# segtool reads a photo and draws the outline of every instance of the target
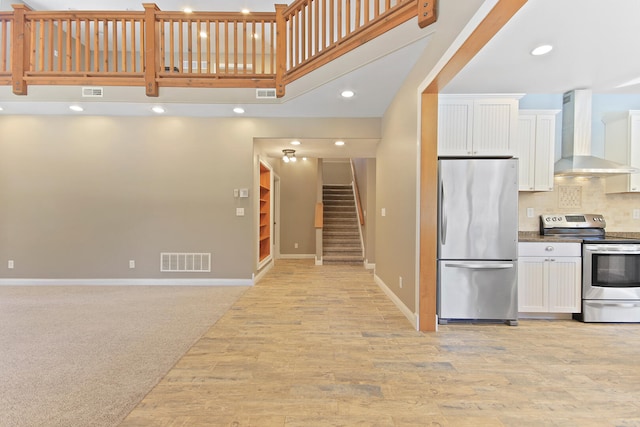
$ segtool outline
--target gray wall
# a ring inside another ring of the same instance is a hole
[[[451,44],[453,40],[481,5],[482,0],[454,0],[439,3],[439,21],[426,29],[434,32],[425,51],[405,80],[402,87],[385,113],[382,124],[383,128],[382,140],[378,145],[376,160],[376,232],[375,242],[376,274],[412,313],[417,312],[417,243],[418,229],[417,190],[420,124],[419,119],[420,86]],[[451,9],[456,11],[457,21],[452,20]],[[386,217],[381,216],[381,208],[386,209]],[[400,276],[403,280],[403,287],[398,286]]]
[[[284,163],[281,159],[277,160],[280,164],[281,193],[280,214],[281,233],[280,240],[280,253],[284,255],[307,254],[315,254],[316,249],[314,221],[315,217],[317,168],[318,163],[317,159],[309,158],[305,160],[300,159],[294,163]],[[297,242],[298,247],[294,248]]]
[[[250,279],[257,267],[257,158],[253,145],[253,137],[293,136],[378,138],[379,119],[261,119],[243,118],[105,117],[1,116],[0,124],[0,278],[209,278]],[[164,252],[212,252],[212,272],[181,274],[159,272],[159,253]],[[250,188],[250,198],[234,198],[234,188]],[[237,207],[245,208],[245,216],[236,216]],[[7,269],[7,260],[15,260],[15,269]],[[128,260],[136,260],[136,269],[130,270]]]
[[[322,167],[323,169],[323,183],[326,185],[350,185],[352,181],[352,176],[350,163],[348,159],[323,159]]]

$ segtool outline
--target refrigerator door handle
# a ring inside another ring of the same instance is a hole
[[[466,263],[462,264],[455,263],[446,263],[445,266],[454,268],[475,269],[507,269],[515,267],[513,263],[495,264]]]
[[[445,207],[444,203],[445,199],[444,183],[441,183],[440,201],[439,201],[441,208],[441,224],[440,237],[441,245],[445,245],[446,241],[447,219]]]

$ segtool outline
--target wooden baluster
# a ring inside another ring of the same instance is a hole
[[[84,54],[85,58],[84,63],[84,70],[82,71],[88,72],[90,69],[90,21],[86,20],[84,23],[85,25],[85,35]]]
[[[93,19],[93,45],[94,51],[93,71],[97,72],[100,71],[99,54],[99,23],[97,19]]]
[[[74,71],[79,72],[81,67],[81,54],[82,50],[81,37],[81,22],[79,18],[75,18],[75,35],[76,33],[75,42],[75,67]]]
[[[276,92],[276,97],[282,97],[285,93],[284,77],[286,70],[286,40],[287,36],[286,27],[286,23],[284,15],[284,10],[287,5],[275,5],[276,11],[276,48],[275,52],[276,64],[275,74]]]
[[[213,36],[211,29],[211,21],[207,19],[206,24],[206,30],[208,35],[207,39],[206,54],[207,73],[211,73],[212,72],[211,65],[211,39]]]
[[[27,95],[27,84],[24,78],[25,73],[28,69],[29,65],[29,52],[30,50],[28,34],[30,28],[25,15],[30,10],[26,5],[18,4],[12,5],[14,12],[14,19],[12,29],[12,38],[13,42],[11,46],[12,83],[13,93],[17,95]]]
[[[156,12],[160,10],[154,3],[142,3],[145,10],[145,27],[144,36],[145,42],[144,53],[144,60],[145,90],[147,96],[156,97],[159,95],[158,83],[156,78],[159,67],[159,58],[157,52],[158,34],[156,20]]]

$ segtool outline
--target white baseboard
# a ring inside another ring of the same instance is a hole
[[[252,286],[255,282],[251,279],[234,279],[204,278],[193,279],[183,278],[169,279],[147,278],[149,279],[139,278],[97,279],[16,279],[7,278],[5,279],[0,279],[0,286]]]
[[[365,269],[370,270],[375,270],[375,263],[369,263],[367,259],[366,261],[365,259],[364,264]]]
[[[314,254],[280,254],[279,258],[282,259],[315,259],[316,255]]]
[[[418,320],[417,315],[410,310],[390,289],[384,282],[381,278],[374,273],[374,279],[375,281],[383,291],[400,310],[410,322],[417,330],[418,327]]]
[[[323,265],[323,261],[322,258],[317,258],[316,256],[315,261],[315,265],[317,266],[321,266]]]
[[[257,275],[254,274],[252,278],[252,284],[258,283],[274,265],[274,263],[272,259],[270,262],[259,271]]]

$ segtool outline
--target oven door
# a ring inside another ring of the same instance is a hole
[[[597,244],[583,244],[583,300],[633,300],[640,299],[640,244],[612,244],[601,243]]]

